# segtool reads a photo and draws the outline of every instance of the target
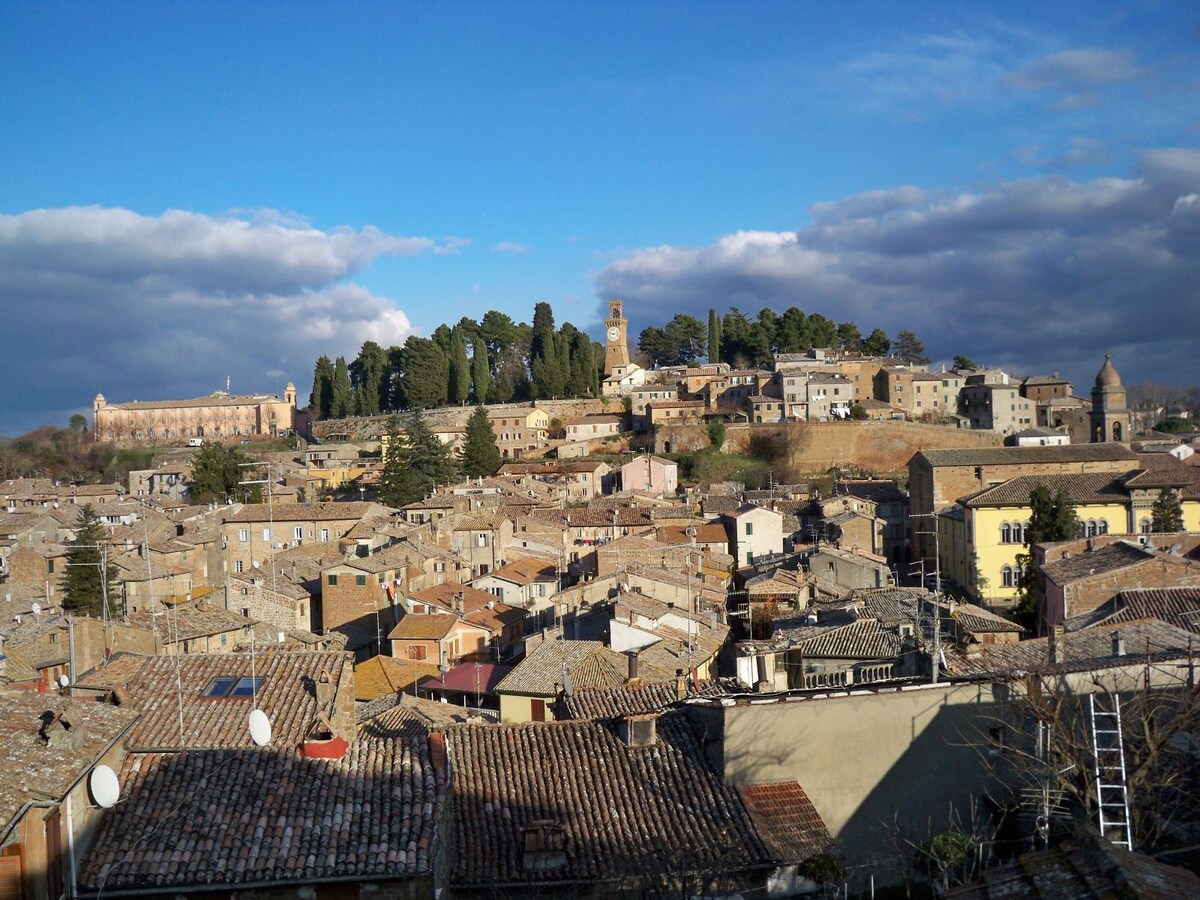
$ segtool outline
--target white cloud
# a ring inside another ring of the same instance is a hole
[[[1083,48],[1052,53],[1037,60],[1008,76],[1004,81],[1011,87],[1029,90],[1054,90],[1072,92],[1082,89],[1134,80],[1142,75],[1142,71],[1134,64],[1132,53],[1127,50],[1110,50],[1095,48]]]
[[[367,338],[387,346],[402,341],[413,330],[407,316],[391,302],[348,280],[377,259],[438,251],[439,245],[427,238],[394,236],[373,227],[321,231],[292,215],[259,210],[245,216],[214,217],[175,209],[150,217],[123,209],[79,207],[0,215],[0,313],[5,323],[6,347],[0,361],[4,384],[22,386],[0,400],[0,430],[22,430],[43,410],[64,408],[102,392],[111,400],[190,397],[222,386],[227,374],[241,390],[274,390],[277,374],[286,371],[306,397],[314,359],[322,353],[353,355]]]
[[[532,249],[529,245],[507,241],[503,241],[493,245],[492,250],[496,252],[516,254],[524,254],[528,252]]]
[[[779,311],[791,305],[866,329],[915,330],[936,357],[946,359],[956,353],[1028,370],[1085,371],[1109,349],[1128,378],[1195,379],[1195,359],[1200,356],[1200,303],[1195,302],[1195,285],[1200,282],[1200,203],[1200,151],[1171,148],[1145,152],[1135,177],[1076,181],[1049,175],[954,193],[929,191],[909,186],[848,197],[810,208],[811,225],[789,232],[740,231],[700,248],[665,246],[638,249],[609,264],[594,278],[599,299],[620,295],[638,325],[662,322],[679,310],[698,315],[735,304],[750,314],[767,305]]]

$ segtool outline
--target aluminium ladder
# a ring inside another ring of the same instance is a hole
[[[1094,770],[1100,833],[1118,847],[1132,850],[1132,833],[1123,746],[1119,696],[1112,694],[1113,705],[1111,710],[1098,709],[1095,693],[1089,695]]]

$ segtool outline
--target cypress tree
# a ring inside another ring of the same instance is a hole
[[[108,602],[108,614],[112,615],[116,596],[116,568],[113,563],[103,564],[106,558],[101,548],[105,545],[107,536],[91,505],[84,504],[80,510],[75,539],[68,545],[66,570],[61,580],[65,608],[82,612],[98,617],[103,614],[105,597]]]
[[[384,350],[375,341],[365,341],[357,357],[349,366],[349,373],[353,390],[355,412],[361,416],[375,416],[388,407],[388,357]]]
[[[342,418],[352,415],[354,411],[352,388],[348,369],[344,356],[338,356],[335,362],[331,391],[330,414],[332,418]]]
[[[563,350],[559,336],[555,329],[552,309],[548,303],[540,302],[535,307],[530,349],[530,373],[532,389],[535,399],[561,397],[565,391],[566,381],[566,368],[563,364]]]
[[[322,419],[330,417],[334,368],[329,356],[321,355],[315,363],[313,388],[309,398],[309,404],[317,413],[318,418]]]
[[[1017,555],[1016,562],[1021,574],[1018,586],[1018,601],[1014,611],[1016,618],[1029,627],[1034,627],[1039,600],[1037,572],[1032,550],[1036,544],[1060,541],[1075,538],[1079,533],[1079,520],[1074,507],[1061,489],[1055,496],[1042,484],[1033,489],[1030,495],[1031,515],[1024,534],[1025,552]]]
[[[474,340],[472,345],[471,376],[475,401],[479,404],[486,404],[491,381],[490,368],[486,341],[478,335]]]
[[[464,475],[471,478],[491,476],[497,472],[501,464],[501,454],[496,442],[494,430],[483,406],[477,406],[468,420],[463,451],[460,461],[461,468]]]
[[[461,330],[456,328],[452,334],[449,367],[449,379],[447,395],[450,403],[455,404],[465,404],[469,399],[471,383],[471,368],[466,352],[465,339]]]
[[[721,352],[721,322],[714,308],[710,308],[708,317],[707,338],[707,359],[710,364],[714,364],[720,360]]]

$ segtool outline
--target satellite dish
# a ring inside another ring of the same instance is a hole
[[[34,602],[31,607],[31,611],[35,616],[41,613],[41,606],[38,602]]]
[[[93,800],[99,807],[110,808],[116,804],[120,796],[120,786],[117,776],[112,768],[102,764],[94,767],[89,778],[89,787]]]
[[[65,674],[61,674],[58,679],[58,683],[60,687],[65,688],[69,686],[70,682],[69,676]]]
[[[265,746],[270,742],[272,735],[271,723],[264,711],[255,708],[249,715],[248,720],[249,731],[252,739],[257,746]]]

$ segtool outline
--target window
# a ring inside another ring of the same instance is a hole
[[[745,528],[745,533],[748,537],[753,535],[753,522],[747,522]]]
[[[237,538],[239,542],[247,542],[249,539],[249,529],[239,529]]]
[[[753,564],[753,552],[748,551],[746,554],[746,564],[749,565]]]
[[[242,560],[236,560],[234,565],[235,573],[242,573],[243,571],[244,564]]]
[[[269,527],[261,529],[261,539],[265,542],[270,542],[272,538],[271,531]]]
[[[355,575],[355,584],[358,586],[365,586],[366,582],[366,576],[362,574]]]
[[[423,645],[410,645],[408,648],[408,658],[414,660],[425,660],[427,657],[427,648]]]
[[[329,529],[324,528],[319,531],[320,541],[324,542],[328,542],[330,539],[330,533]]]
[[[477,535],[477,546],[482,548],[488,546],[488,535],[483,533]]]
[[[1001,526],[1001,543],[1007,544],[1009,543],[1013,543],[1013,529],[1011,524],[1005,521]]]
[[[298,541],[303,539],[303,526],[295,526],[293,529],[293,538]]]
[[[212,679],[202,692],[201,697],[226,697],[239,680],[237,677],[217,677]]]
[[[48,574],[54,574],[55,570],[55,561],[52,559],[47,561],[48,569]]]
[[[332,586],[336,586],[338,583],[338,576],[335,574],[331,574],[327,576],[327,581],[328,585]]]
[[[1007,588],[1011,588],[1015,586],[1014,577],[1014,572],[1012,566],[1004,565],[1001,570],[1001,582],[1003,587]]]

